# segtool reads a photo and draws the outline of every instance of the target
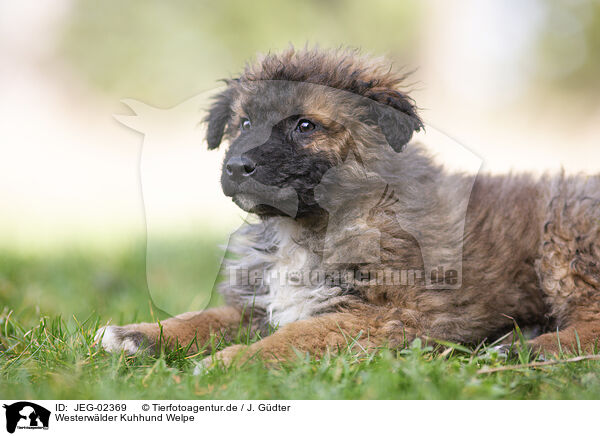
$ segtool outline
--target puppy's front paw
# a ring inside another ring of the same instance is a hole
[[[248,347],[244,345],[232,345],[211,356],[206,357],[201,361],[199,363],[194,370],[194,375],[198,375],[203,373],[210,367],[216,365],[220,365],[224,367],[228,367],[235,363],[236,364],[240,364],[247,360],[247,352]]]
[[[130,355],[146,348],[150,342],[147,336],[139,331],[131,330],[126,327],[112,326],[105,326],[98,329],[94,339],[96,343],[100,343],[103,348],[109,352],[120,352],[121,350]]]

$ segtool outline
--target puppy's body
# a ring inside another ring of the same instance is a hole
[[[383,345],[400,346],[418,336],[473,344],[509,332],[515,321],[522,326],[540,326],[548,332],[532,340],[532,345],[551,353],[562,347],[592,349],[600,336],[600,177],[478,176],[474,183],[467,175],[450,174],[432,162],[418,143],[404,146],[421,123],[409,98],[397,90],[401,78],[348,52],[291,51],[266,58],[257,67],[252,66],[216,100],[209,117],[208,146],[214,149],[225,135],[232,143],[224,164],[223,190],[243,208],[259,214],[260,222],[245,226],[232,236],[229,248],[233,255],[224,264],[224,279],[219,286],[228,307],[181,315],[161,323],[167,341],[206,343],[211,333],[231,333],[244,323],[266,335],[274,325],[279,330],[249,347],[233,346],[220,352],[219,357],[227,362],[239,352],[244,358],[257,354],[278,359],[293,356],[293,348],[317,355],[356,342],[366,349]],[[134,350],[144,343],[154,344],[160,331],[154,323],[105,329],[103,341],[104,348]],[[389,272],[402,280],[378,280]],[[358,102],[341,91],[362,97]],[[340,277],[354,277],[349,281],[335,281]],[[437,266],[439,274],[430,273]]]

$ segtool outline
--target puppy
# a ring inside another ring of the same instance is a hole
[[[279,54],[269,54],[246,68],[241,76],[227,81],[227,89],[215,98],[206,119],[208,149],[216,149],[224,140],[230,143],[222,168],[222,191],[241,208],[259,217],[256,223],[246,225],[232,236],[219,288],[228,305],[182,315],[157,323],[105,327],[97,333],[105,350],[133,352],[156,345],[159,340],[169,346],[191,344],[190,351],[209,350],[211,335],[232,336],[241,326],[261,334],[262,339],[251,345],[233,345],[215,354],[224,363],[241,362],[255,356],[279,361],[295,357],[295,350],[317,356],[355,345],[367,350],[382,346],[401,347],[418,337],[472,344],[510,332],[515,322],[522,326],[542,326],[541,334],[530,341],[531,346],[550,355],[562,350],[594,352],[600,335],[600,177],[556,177],[502,176],[451,174],[434,163],[419,144],[409,142],[414,132],[424,127],[413,100],[401,90],[406,77],[393,71],[384,61],[369,59],[349,50],[290,49]]]

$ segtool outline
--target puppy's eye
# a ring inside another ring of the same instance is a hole
[[[246,131],[250,129],[251,125],[251,121],[247,118],[242,118],[240,123],[240,127],[242,131]]]
[[[309,120],[305,119],[300,119],[302,120],[299,120],[295,129],[297,131],[301,133],[307,133],[313,131],[316,127],[314,123]]]

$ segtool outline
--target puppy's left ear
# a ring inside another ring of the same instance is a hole
[[[207,129],[206,137],[208,145],[208,149],[214,149],[219,147],[223,137],[225,129],[232,116],[232,111],[231,106],[235,93],[235,89],[230,86],[215,97],[214,100],[204,121],[208,124]],[[226,82],[229,84],[232,82],[228,81]]]
[[[417,113],[417,109],[412,99],[406,95],[396,90],[383,90],[376,91],[367,96],[376,102],[371,104],[371,112],[375,122],[378,124],[388,143],[397,152],[401,152],[412,137],[413,133],[419,131],[424,127],[423,123]]]

